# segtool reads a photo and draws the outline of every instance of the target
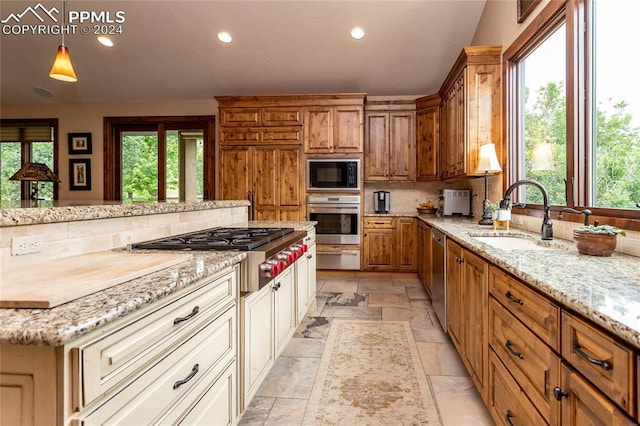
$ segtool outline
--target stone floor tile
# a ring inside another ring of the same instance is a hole
[[[429,377],[444,426],[489,425],[495,424],[491,418],[489,413],[482,400],[469,377],[441,376],[431,376]]]
[[[432,327],[434,326],[426,310],[427,309],[416,308],[410,309],[412,308],[383,307],[382,312],[382,317],[383,321],[408,321],[412,327]]]
[[[362,278],[359,284],[357,292],[362,293],[383,293],[402,294],[406,294],[406,288],[401,286],[393,286],[393,279],[366,279]]]
[[[441,343],[417,342],[417,347],[424,370],[427,375],[448,376],[467,376],[466,370],[452,343]]]
[[[326,301],[326,305],[331,306],[367,306],[367,295],[359,293],[328,293]]]
[[[324,349],[325,339],[314,339],[298,337],[293,337],[280,356],[301,357],[321,358]]]
[[[357,292],[358,284],[358,279],[349,279],[327,278],[326,280],[325,278],[321,287],[318,291],[320,293],[353,293]]]
[[[269,414],[276,398],[272,397],[265,397],[255,396],[250,405],[244,413],[241,420],[238,424],[240,426],[254,426],[263,425]]]
[[[411,307],[410,302],[406,295],[406,294],[378,293],[370,293],[368,299],[368,307],[391,307],[410,309]]]
[[[260,396],[284,398],[297,398],[308,399],[310,395],[312,387],[320,360],[319,358],[311,358],[289,357],[280,356],[260,387],[256,392],[256,396]]]
[[[411,307],[414,308],[421,308],[426,309],[431,308],[432,305],[430,300],[428,299],[412,299],[410,298]]]
[[[437,324],[431,327],[419,327],[411,326],[414,338],[418,342],[443,343],[451,343],[449,336],[444,331],[439,324]],[[383,320],[384,318],[384,311],[383,313]]]
[[[381,308],[377,307],[367,307],[335,306],[325,306],[321,313],[322,316],[327,317],[374,320],[380,320],[382,317]]]
[[[423,287],[422,283],[419,278],[393,278],[393,285],[397,287],[399,286],[402,287]]]
[[[307,403],[307,399],[281,398],[277,398],[274,403],[272,408],[264,424],[266,426],[270,425],[283,426],[297,426],[301,424],[303,419]]]
[[[316,316],[305,316],[294,333],[294,338],[326,339],[330,329],[331,323],[331,318]]]
[[[428,295],[424,287],[420,286],[421,287],[407,287],[407,292],[410,299],[429,299]]]

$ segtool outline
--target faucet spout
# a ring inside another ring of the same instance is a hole
[[[518,187],[525,184],[534,186],[540,190],[543,196],[543,207],[544,213],[541,231],[541,236],[542,240],[553,240],[553,231],[552,222],[550,216],[550,208],[548,192],[543,185],[536,181],[527,179],[523,179],[516,182],[509,186],[506,191],[502,201],[500,203],[500,208],[508,209],[510,204],[510,197],[512,192]]]

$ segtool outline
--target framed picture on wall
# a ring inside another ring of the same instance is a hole
[[[90,159],[69,159],[69,172],[70,190],[91,190],[91,166]]]
[[[517,0],[517,22],[522,23],[541,0]]]
[[[69,154],[92,154],[92,142],[91,133],[68,133]]]

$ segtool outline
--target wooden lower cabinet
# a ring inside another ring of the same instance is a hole
[[[561,376],[562,387],[556,390],[562,394],[562,400],[561,404],[562,408],[562,426],[579,426],[588,425],[611,426],[628,426],[637,424],[627,416],[601,392],[590,384],[576,372],[566,365],[562,365]]]
[[[373,217],[365,217],[363,227],[363,269],[379,271],[394,271],[413,272],[417,271],[417,259],[418,230],[416,218],[400,217],[396,218],[388,217]]]
[[[494,352],[490,349],[489,354],[488,377],[488,393],[486,403],[490,413],[497,424],[506,426],[523,425],[528,425],[535,426],[548,424],[547,423],[521,389]]]
[[[447,328],[454,343],[479,393],[485,401],[487,388],[488,324],[488,263],[483,259],[464,249],[458,244],[448,238],[446,252],[447,264],[446,269],[447,291],[446,303],[447,315]]]

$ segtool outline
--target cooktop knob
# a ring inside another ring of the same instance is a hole
[[[270,278],[274,277],[278,275],[280,271],[279,269],[279,265],[276,263],[264,263],[259,266],[262,275],[268,278]]]

